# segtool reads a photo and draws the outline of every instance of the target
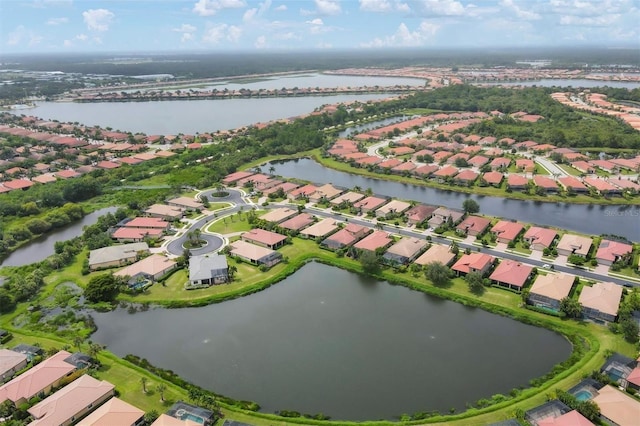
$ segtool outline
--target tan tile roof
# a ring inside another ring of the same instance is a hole
[[[588,286],[583,287],[582,291],[579,298],[579,302],[585,307],[593,309],[603,313],[615,316],[617,314],[623,289],[622,286],[611,282],[599,282],[590,287]]]
[[[88,416],[79,422],[76,426],[112,426],[116,425],[127,426],[132,425],[144,415],[144,411],[127,403],[116,397],[113,397],[106,402]]]
[[[598,395],[594,397],[592,401],[597,404],[600,409],[602,415],[621,426],[637,426],[640,415],[640,402],[611,386],[607,385],[598,391]]]
[[[455,257],[455,255],[450,251],[448,246],[433,244],[428,250],[415,260],[415,263],[419,265],[425,265],[432,262],[438,262],[448,266]]]

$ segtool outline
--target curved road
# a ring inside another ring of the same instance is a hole
[[[229,196],[222,198],[213,197],[211,194],[218,190],[212,189],[201,192],[197,197],[207,196],[211,202],[229,202],[233,204],[233,207],[224,210],[225,215],[234,213],[249,205],[243,197],[243,193],[239,190],[226,188],[225,191],[229,193]],[[185,230],[181,236],[171,241],[166,245],[166,249],[169,253],[180,257],[184,251],[183,244],[188,238],[187,233],[196,229],[201,229],[209,222],[217,217],[218,212],[214,212],[198,220]],[[202,232],[201,239],[207,240],[207,245],[201,248],[190,250],[191,254],[195,256],[209,253],[217,250],[221,248],[223,244],[222,238]]]

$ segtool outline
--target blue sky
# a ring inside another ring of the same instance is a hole
[[[593,45],[615,47],[640,47],[640,0],[321,0],[158,0],[154,1],[124,0],[1,0],[0,5],[0,53],[59,52],[155,51],[202,50],[209,51],[327,49],[423,48],[525,46]]]

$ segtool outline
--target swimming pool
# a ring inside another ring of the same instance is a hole
[[[574,395],[577,400],[581,402],[591,400],[589,399],[593,398],[593,394],[589,391],[585,389],[583,389],[574,394]]]

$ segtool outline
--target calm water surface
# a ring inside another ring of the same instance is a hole
[[[55,253],[54,247],[57,241],[65,241],[76,237],[82,234],[84,226],[93,225],[99,217],[108,213],[112,213],[116,211],[117,207],[109,207],[98,210],[86,215],[82,219],[67,226],[54,231],[48,234],[22,246],[0,262],[0,266],[20,266],[41,261]]]
[[[440,190],[421,186],[369,178],[329,169],[310,159],[300,159],[273,163],[275,174],[290,178],[297,178],[319,183],[329,183],[348,188],[359,186],[363,189],[371,188],[374,193],[403,199],[414,200],[424,203],[460,209],[465,199],[471,198],[477,201],[483,214],[572,230],[591,235],[612,234],[625,236],[634,241],[640,241],[640,206],[609,206],[525,201]]]
[[[325,104],[333,104],[341,102],[379,100],[393,96],[389,94],[369,94],[365,95],[340,95],[285,98],[237,99],[173,101],[126,102],[84,103],[39,102],[36,108],[10,112],[33,115],[49,120],[57,120],[67,122],[78,122],[90,126],[97,125],[125,131],[140,132],[151,134],[174,135],[179,133],[191,134],[233,129],[256,123],[297,116],[308,113]]]
[[[191,382],[231,397],[256,401],[268,412],[285,409],[309,413],[325,413],[336,419],[392,419],[401,414],[436,409],[446,412],[453,406],[462,411],[467,403],[498,393],[504,393],[550,371],[553,365],[566,359],[570,353],[570,344],[561,336],[548,330],[531,326],[478,309],[439,299],[322,264],[310,263],[285,280],[262,292],[207,307],[169,310],[159,309],[128,315],[123,310],[93,314],[99,330],[91,337],[119,356],[135,354],[160,367],[170,369]]]

